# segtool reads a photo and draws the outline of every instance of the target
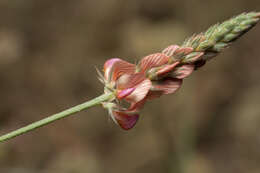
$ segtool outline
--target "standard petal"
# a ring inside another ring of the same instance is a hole
[[[127,112],[121,111],[113,111],[112,113],[116,122],[117,122],[119,126],[125,130],[128,130],[134,127],[134,126],[137,122],[139,118],[139,115],[137,113],[133,113],[129,114]]]
[[[173,55],[174,53],[179,47],[178,45],[171,45],[169,46],[162,51],[162,53],[166,55],[166,56],[170,56],[169,57]]]
[[[183,65],[179,67],[178,67],[171,73],[171,77],[179,79],[181,79],[185,78],[191,74],[194,70],[195,66],[191,64],[187,64],[189,65]]]
[[[135,65],[127,62],[118,58],[114,58],[107,60],[104,65],[104,75],[105,79],[109,81],[110,82],[111,80],[114,81],[122,75],[125,74],[131,74],[135,72]]]
[[[168,63],[170,58],[171,57],[164,55],[166,54],[160,53],[154,53],[156,54],[152,54],[145,57],[141,60],[138,66],[139,66],[141,72],[144,72],[154,67],[157,67]]]
[[[118,58],[113,58],[108,60],[107,60],[104,65],[104,76],[106,80],[110,80],[111,76],[112,76],[112,72],[114,64],[119,61],[122,61]]]

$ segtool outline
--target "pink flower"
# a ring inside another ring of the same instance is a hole
[[[149,55],[141,59],[141,60],[137,65],[129,63],[118,58],[112,58],[105,62],[104,67],[104,74],[105,92],[115,92],[115,97],[116,103],[113,102],[103,103],[104,107],[108,109],[113,120],[125,130],[131,129],[136,123],[139,117],[139,111],[144,105],[146,101],[159,97],[166,94],[170,94],[176,92],[180,87],[182,83],[182,79],[190,75],[197,66],[193,63],[183,63],[178,58],[179,55],[188,54],[194,50],[191,48],[181,48],[176,45],[171,45],[162,51],[162,53],[157,53]],[[198,61],[203,54],[200,53],[192,56],[190,62]],[[128,108],[122,107],[120,103],[125,101],[129,104]]]
[[[143,100],[148,93],[150,89],[152,84],[150,80],[145,77],[144,73],[136,73],[136,65],[127,62],[117,58],[114,58],[107,61],[104,66],[104,70],[105,92],[107,90],[115,92],[116,98],[119,101],[123,100],[131,104],[128,109],[124,108],[119,104],[114,104],[109,107],[105,105],[109,110],[110,115],[114,121],[124,129],[127,130],[132,128],[136,123],[139,117],[138,113],[140,109],[139,103]]]

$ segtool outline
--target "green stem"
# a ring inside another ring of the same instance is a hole
[[[0,143],[6,141],[15,137],[23,134],[38,128],[46,125],[55,121],[66,117],[70,115],[74,114],[78,112],[89,108],[98,105],[100,105],[102,102],[110,100],[114,95],[113,93],[106,93],[91,100],[81,104],[68,109],[56,114],[50,116],[39,121],[35,122],[31,124],[16,130],[2,136],[0,136]]]

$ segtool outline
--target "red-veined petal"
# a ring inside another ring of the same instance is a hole
[[[142,82],[135,86],[135,89],[129,96],[125,97],[125,100],[131,103],[136,103],[144,99],[148,93],[152,85],[151,81],[148,79],[143,80]]]
[[[179,63],[180,62],[176,62],[172,64],[169,64],[168,66],[168,64],[163,67],[164,68],[159,69],[156,73],[157,76],[164,75],[168,73],[174,69]]]
[[[141,60],[139,65],[141,73],[142,72],[144,72],[154,67],[157,67],[168,63],[170,58],[164,54],[162,53],[154,53],[156,54],[152,54],[145,57]]]
[[[136,86],[137,85],[142,82],[142,81],[146,79],[145,74],[140,72],[141,73],[129,74],[125,74],[120,77],[116,82],[116,85],[117,89],[121,90],[129,88],[135,88]]]
[[[163,93],[161,94],[171,94],[175,92],[181,87],[182,81],[181,79],[168,78],[164,78],[166,79],[159,81],[155,83],[153,83],[153,86],[151,90],[154,91],[159,91]]]
[[[189,64],[187,65],[183,65],[179,67],[178,67],[172,72],[171,77],[175,78],[180,79],[186,78],[188,76],[194,71],[194,67],[196,66]]]

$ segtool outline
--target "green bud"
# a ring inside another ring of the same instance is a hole
[[[199,45],[196,50],[197,51],[203,51],[208,49],[212,47],[213,45],[214,47],[215,42],[210,40],[206,40],[201,43]]]
[[[249,19],[241,22],[241,25],[251,25],[256,23],[259,19],[257,18],[252,18],[254,19]]]
[[[223,42],[218,42],[220,43],[215,44],[213,48],[211,49],[217,52],[220,52],[228,46],[228,44]]]
[[[235,39],[240,35],[235,33],[234,33],[230,33],[224,37],[222,41],[226,43],[230,42]]]

